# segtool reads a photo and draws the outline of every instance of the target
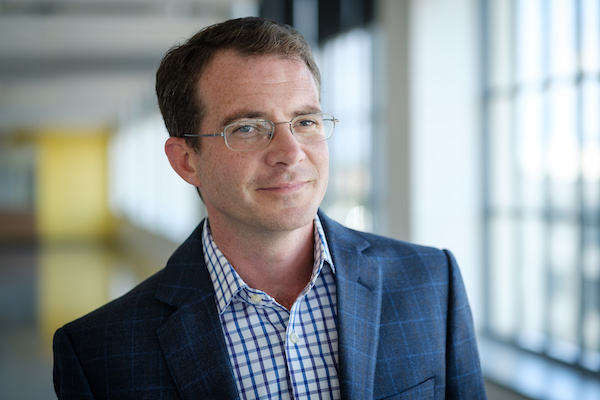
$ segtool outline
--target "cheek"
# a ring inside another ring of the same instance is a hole
[[[325,141],[322,148],[317,151],[314,156],[314,161],[315,165],[319,171],[322,179],[327,179],[329,170],[329,154],[327,144]]]
[[[210,190],[217,191],[218,196],[237,191],[248,179],[248,176],[253,169],[243,160],[239,153],[235,153],[228,149],[232,154],[208,160],[204,163],[204,169],[202,173],[204,186],[212,188]]]

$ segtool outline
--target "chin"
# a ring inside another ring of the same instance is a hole
[[[275,215],[271,214],[270,224],[274,230],[285,231],[289,231],[302,228],[312,223],[317,213],[318,207],[311,207],[306,209],[286,209],[282,210]]]

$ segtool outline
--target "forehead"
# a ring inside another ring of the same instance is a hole
[[[268,68],[274,68],[278,65],[282,66],[285,71],[296,71],[301,70],[312,77],[312,75],[308,67],[300,57],[279,55],[275,54],[255,55],[246,55],[234,50],[219,50],[214,56],[208,64],[202,74],[201,79],[212,78],[229,74],[234,71],[233,77],[240,77],[249,73],[255,73],[254,68],[258,68],[259,71]],[[265,72],[265,76],[270,75]]]
[[[269,102],[283,106],[287,103],[302,102],[311,102],[318,106],[319,96],[315,80],[309,69],[303,61],[297,58],[286,58],[275,55],[246,56],[233,51],[228,50],[218,53],[205,69],[199,80],[198,89],[204,106],[210,111],[220,107],[256,107],[267,106]]]

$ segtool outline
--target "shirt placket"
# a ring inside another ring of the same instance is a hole
[[[239,300],[248,303],[258,311],[257,318],[254,322],[248,324],[250,331],[256,331],[249,336],[258,336],[262,332],[260,326],[264,324],[279,332],[282,342],[285,338],[289,317],[289,311],[278,304],[266,293],[249,289],[246,287],[239,292]],[[258,397],[263,398],[289,399],[290,388],[291,384],[289,377],[289,372],[286,365],[277,363],[271,364],[271,359],[267,356],[268,352],[267,346],[257,346],[258,353],[263,360],[260,367],[258,363],[252,363],[251,368],[255,369],[255,373],[261,371],[261,366],[270,369],[278,369],[277,375],[281,378],[266,380],[265,383],[270,388],[268,389],[264,386],[258,389]],[[270,346],[277,346],[275,343],[275,336],[271,336],[270,340],[273,342]]]
[[[286,342],[285,342],[287,366],[294,398],[298,399],[306,395],[306,376],[304,357],[305,346],[303,346],[304,339],[301,325],[298,317],[299,313],[300,303],[304,301],[305,297],[298,301],[293,306],[290,315],[286,332]]]

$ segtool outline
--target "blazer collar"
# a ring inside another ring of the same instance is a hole
[[[209,279],[205,279],[208,275],[205,265],[202,247],[201,237],[204,221],[199,224],[199,225],[189,237],[179,247],[172,255],[167,263],[155,294],[155,298],[167,304],[177,307],[199,296],[201,297],[208,296],[212,291],[212,287]]]
[[[365,254],[370,244],[358,233],[342,226],[320,213],[321,219],[328,241],[333,261],[336,266],[336,277],[338,301],[339,377],[341,389],[341,397],[345,399],[357,399],[372,398],[373,394],[375,366],[378,347],[381,309],[382,278],[379,264]]]

